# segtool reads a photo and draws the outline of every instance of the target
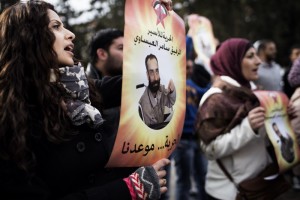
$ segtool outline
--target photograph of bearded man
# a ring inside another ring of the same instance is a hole
[[[155,127],[156,124],[160,124],[165,122],[165,107],[170,108],[174,105],[176,98],[176,92],[174,84],[172,79],[170,79],[167,88],[163,85],[160,84],[159,64],[156,55],[150,54],[146,56],[145,60],[146,72],[148,80],[148,85],[145,90],[139,101],[141,112],[141,117],[145,124],[150,127]]]
[[[293,141],[291,137],[290,137],[288,133],[285,134],[285,136],[281,133],[276,123],[272,123],[272,127],[274,131],[274,132],[278,137],[277,143],[280,144],[280,148],[281,154],[283,158],[286,162],[291,163],[294,161],[295,157],[295,153],[293,147],[294,142]]]

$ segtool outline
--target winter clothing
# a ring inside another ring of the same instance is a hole
[[[20,199],[43,200],[70,199],[75,200],[126,199],[131,200],[131,196],[128,188],[126,184],[122,179],[129,176],[137,168],[104,168],[107,162],[116,136],[118,120],[118,115],[108,117],[109,112],[103,111],[104,123],[98,128],[91,128],[86,123],[72,128],[72,132],[65,140],[60,143],[54,143],[48,140],[43,132],[40,118],[42,110],[32,108],[29,125],[30,129],[30,134],[27,138],[27,143],[34,154],[35,164],[29,173],[18,169],[13,161],[0,159],[0,199]],[[97,81],[96,85],[100,92],[111,90],[112,96],[117,95],[118,88],[114,88],[114,86],[120,86],[120,83],[110,84],[111,79],[106,78],[102,81]],[[121,81],[120,76],[113,79]],[[108,99],[104,98],[104,102],[108,102]],[[115,109],[112,107],[107,110]],[[106,88],[109,84],[110,88]]]
[[[200,103],[199,115],[201,120],[197,121],[197,131],[199,130],[200,137],[204,135],[207,132],[217,132],[221,133],[207,140],[201,141],[201,147],[209,160],[208,165],[208,169],[205,188],[207,193],[217,199],[230,200],[235,199],[237,192],[235,185],[228,179],[215,160],[220,159],[223,164],[232,176],[236,183],[240,183],[241,181],[253,178],[267,166],[271,161],[266,148],[265,138],[266,132],[260,129],[258,135],[253,131],[249,123],[247,116],[247,110],[249,111],[256,104],[253,102],[245,101],[244,104],[240,97],[245,94],[241,92],[237,95],[231,96],[239,91],[248,90],[247,88],[240,88],[243,90],[239,90],[240,84],[228,77],[222,79],[227,85],[226,92],[220,88],[212,87],[208,92],[204,94]],[[237,115],[233,115],[234,102],[238,102]],[[211,105],[211,110],[206,111],[201,109],[207,107],[207,105]],[[213,113],[216,112],[214,116],[208,113]],[[224,127],[225,123],[227,123],[228,127]],[[237,91],[231,91],[231,89],[235,90]],[[227,122],[222,122],[223,120]]]
[[[259,76],[258,80],[255,81],[255,85],[256,83],[258,87],[263,87],[260,89],[271,91],[282,91],[283,87],[282,77],[283,75],[283,70],[282,70],[280,65],[273,61],[270,63],[268,63],[264,62],[260,64],[258,71],[258,76]]]
[[[101,73],[94,67],[96,66],[93,66],[90,62],[87,66],[86,71],[85,71],[87,76],[90,78],[95,79],[96,79],[100,80],[102,77]]]
[[[294,62],[288,75],[288,80],[291,86],[295,88],[300,86],[300,58],[297,58]]]
[[[65,101],[67,114],[74,125],[80,125],[86,122],[90,126],[94,128],[99,126],[103,123],[103,119],[98,109],[92,106],[89,97],[89,88],[87,78],[84,72],[84,68],[83,68],[80,63],[71,67],[66,66],[66,67],[59,68],[60,75],[58,83],[61,87],[62,91],[65,95]]]

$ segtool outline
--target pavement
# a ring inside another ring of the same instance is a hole
[[[169,190],[169,196],[170,194],[169,200],[177,200],[175,199],[176,181],[176,175],[174,163],[174,160],[172,160],[171,163],[171,170]],[[300,189],[296,190],[292,188],[285,193],[276,199],[277,200],[300,200]],[[190,198],[191,199],[182,199],[185,200],[195,200],[197,199],[193,196],[193,192],[197,192],[192,180],[192,187],[191,191],[192,191]]]

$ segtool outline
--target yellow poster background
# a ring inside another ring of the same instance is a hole
[[[167,158],[176,147],[180,139],[185,115],[186,74],[186,62],[185,53],[186,49],[185,42],[185,30],[183,20],[173,11],[169,11],[164,18],[159,18],[160,16],[154,9],[152,0],[127,0],[125,7],[125,22],[123,58],[123,71],[122,94],[120,123],[115,143],[107,167],[134,166],[150,165],[162,158]],[[139,105],[139,101],[145,90],[145,87],[137,88],[138,85],[148,85],[145,63],[145,57],[150,54],[156,55],[159,65],[160,83],[166,87],[171,78],[174,83],[176,91],[176,100],[172,110],[173,114],[170,120],[165,127],[157,130],[148,127],[142,120],[138,111]],[[164,14],[164,10],[160,11]]]

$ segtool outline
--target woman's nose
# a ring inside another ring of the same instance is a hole
[[[75,34],[69,30],[67,28],[66,30],[66,38],[69,39],[74,40],[75,38]]]
[[[259,65],[263,62],[261,61],[260,56],[259,58],[256,54],[256,64]]]

